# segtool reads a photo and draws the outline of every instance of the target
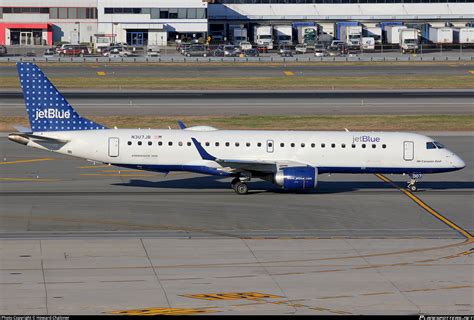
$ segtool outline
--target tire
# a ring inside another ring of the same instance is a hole
[[[246,183],[240,181],[236,183],[234,189],[236,193],[236,194],[240,195],[244,195],[248,193],[248,187]]]
[[[417,190],[417,189],[416,185],[409,185],[408,188],[411,192],[416,192]]]

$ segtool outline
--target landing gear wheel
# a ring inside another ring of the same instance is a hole
[[[248,187],[246,183],[239,181],[234,186],[234,191],[239,195],[244,195],[248,193]]]
[[[416,192],[417,190],[417,188],[415,184],[410,184],[406,187],[412,192]]]

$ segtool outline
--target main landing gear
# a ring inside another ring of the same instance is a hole
[[[237,177],[232,180],[231,185],[232,189],[239,195],[243,195],[248,193],[248,187],[245,181],[244,181]]]
[[[410,174],[410,181],[408,182],[407,189],[413,192],[417,191],[416,182],[422,179],[422,174]]]

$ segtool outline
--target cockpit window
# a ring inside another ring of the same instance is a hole
[[[442,144],[438,142],[434,141],[433,143],[435,144],[437,148],[442,149],[446,147]]]
[[[435,143],[431,142],[427,142],[426,144],[426,148],[429,149],[436,149],[436,147]]]

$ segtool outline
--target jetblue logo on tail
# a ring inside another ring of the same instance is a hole
[[[106,129],[106,127],[94,122],[80,116],[37,66],[32,63],[21,62],[16,64],[24,97],[32,132],[55,131],[84,130],[93,130]]]
[[[53,119],[68,119],[72,116],[71,115],[70,111],[59,110],[50,108],[48,109],[40,110],[36,110],[35,116],[35,120],[44,119],[42,118]]]

